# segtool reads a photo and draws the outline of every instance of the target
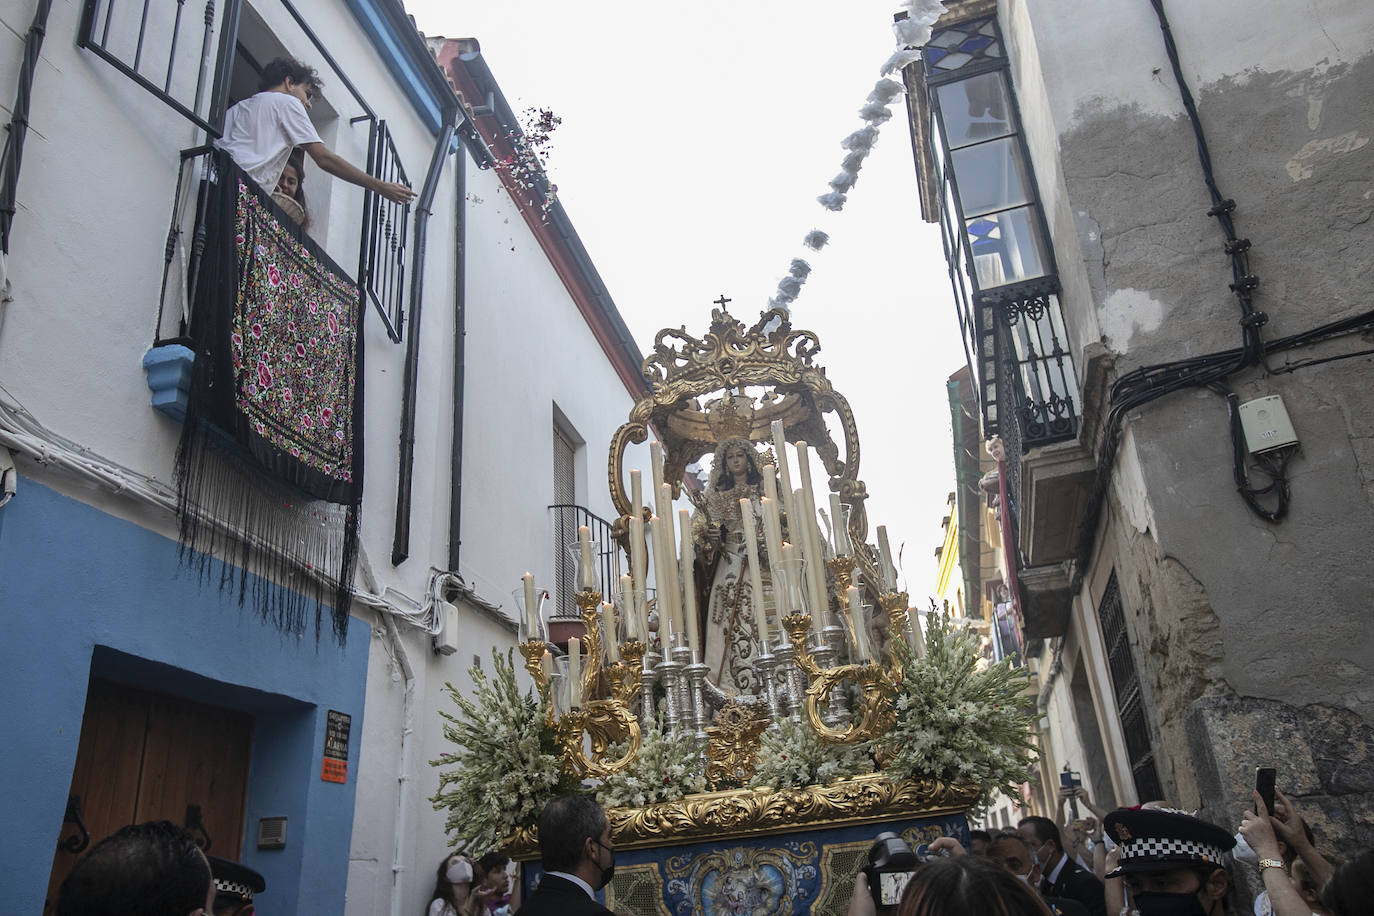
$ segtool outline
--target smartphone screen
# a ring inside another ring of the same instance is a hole
[[[1082,785],[1081,774],[1077,772],[1062,772],[1059,774],[1060,786],[1063,788],[1076,788]]]
[[[902,896],[914,872],[910,871],[897,871],[878,873],[879,885],[879,906],[895,906],[899,904]]]
[[[1267,814],[1272,815],[1274,811],[1276,776],[1276,769],[1272,767],[1258,767],[1256,771],[1255,788],[1262,798]]]

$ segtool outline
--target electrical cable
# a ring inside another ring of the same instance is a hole
[[[1290,493],[1286,473],[1288,461],[1297,450],[1297,446],[1290,446],[1256,454],[1255,458],[1272,482],[1266,487],[1255,489],[1250,484],[1247,462],[1249,451],[1245,439],[1237,395],[1227,386],[1218,382],[1210,387],[1226,398],[1228,408],[1233,458],[1233,477],[1238,491],[1252,512],[1266,521],[1277,522],[1287,515]],[[1274,493],[1278,504],[1272,509],[1267,509],[1259,503],[1259,497]]]

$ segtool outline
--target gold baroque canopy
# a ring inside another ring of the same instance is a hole
[[[692,337],[684,328],[660,330],[655,339],[654,352],[644,360],[642,372],[651,390],[636,402],[627,420],[612,437],[608,473],[611,496],[620,519],[616,530],[622,534],[631,509],[622,462],[627,445],[646,442],[651,424],[665,448],[663,479],[672,484],[675,499],[679,494],[686,466],[714,450],[723,429],[754,442],[771,443],[771,422],[781,420],[789,442],[805,441],[814,448],[829,476],[829,485],[851,508],[850,531],[860,545],[866,540],[865,485],[857,476],[860,456],[857,428],[847,400],[833,388],[823,369],[812,361],[821,346],[814,332],[793,329],[786,311],[774,307],[749,328],[722,309],[713,310],[710,329],[703,338]],[[843,455],[828,429],[825,414],[833,414],[843,441]],[[731,403],[733,391],[745,394],[738,409]],[[703,398],[712,395],[724,395],[703,405]],[[717,411],[730,413],[723,426]],[[745,390],[761,389],[756,398]]]

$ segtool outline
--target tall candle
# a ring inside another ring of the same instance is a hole
[[[637,629],[637,618],[634,595],[633,576],[623,574],[620,578],[621,612],[624,616],[626,635],[627,640],[640,638]]]
[[[817,522],[816,506],[809,462],[810,450],[805,441],[797,443],[798,468],[802,497],[799,512],[803,517],[803,528],[807,536],[808,565],[813,591],[820,610],[828,616],[829,606],[824,564],[825,558]]]
[[[620,658],[617,637],[617,629],[616,616],[614,604],[603,602],[601,606],[603,627],[603,636],[607,658],[610,664],[615,664],[619,662]]]
[[[755,520],[752,502],[748,497],[739,500],[750,575],[750,583],[752,591],[751,602],[753,606],[757,631],[762,652],[768,653],[770,643],[758,552]]]
[[[531,573],[525,572],[522,577],[525,613],[527,629],[527,638],[531,640],[536,639],[538,635],[538,609],[536,604],[534,578]]]
[[[881,581],[883,588],[888,591],[895,591],[896,577],[886,526],[880,525],[876,528],[880,557],[880,563],[882,576]]]
[[[678,513],[681,542],[681,552],[680,563],[684,609],[684,622],[689,647],[695,660],[700,658],[699,634],[699,625],[694,574],[694,547],[691,531],[691,520],[689,510],[681,509]]]
[[[832,520],[834,547],[836,554],[840,556],[853,556],[845,520],[845,508],[840,499],[839,494],[831,493],[829,498]]]
[[[631,486],[631,505],[630,516],[636,516],[641,514],[643,502],[641,472],[639,469],[635,469],[630,472]]]
[[[864,661],[871,660],[868,645],[868,636],[863,618],[862,605],[862,592],[858,587],[850,586],[847,590],[847,610],[853,630],[853,649],[858,658]]]
[[[778,563],[782,558],[780,551],[782,542],[781,535],[780,522],[777,512],[777,499],[764,496],[760,502],[763,520],[763,530],[765,543],[768,553],[770,567],[776,569]]]
[[[582,570],[581,589],[589,590],[595,587],[595,568],[593,563],[590,536],[590,528],[584,525],[578,527],[578,536]]]
[[[665,628],[675,632],[680,632],[680,627],[675,619],[669,597],[670,593],[668,552],[663,534],[663,520],[656,515],[650,517],[650,540],[652,546],[657,595],[657,606],[660,634],[664,636]],[[666,647],[667,641],[665,636],[664,641]]]
[[[796,512],[793,503],[793,490],[790,471],[790,466],[786,449],[786,439],[782,420],[774,420],[771,425],[775,454],[782,492],[782,507],[789,520],[789,525],[793,525]],[[791,535],[794,543],[799,539],[794,530]]]
[[[802,610],[801,599],[804,590],[801,576],[803,560],[795,544],[783,542],[781,549],[782,568],[786,587],[780,592],[778,588],[779,582],[775,579],[776,610],[780,617],[784,614]]]
[[[665,560],[665,567],[669,577],[668,601],[675,632],[684,632],[683,610],[678,569],[678,553],[675,527],[673,523],[671,486],[665,482],[659,488],[660,494],[665,510],[660,516],[662,520],[661,533],[664,540]]]
[[[633,583],[630,595],[633,603],[633,611],[641,628],[641,635],[648,642],[647,609],[645,603],[647,568],[645,553],[644,521],[641,514],[637,511],[630,518],[629,532],[631,556],[631,574]]]
[[[580,673],[581,663],[580,659],[581,647],[581,640],[577,637],[570,637],[568,645],[568,656],[569,660],[568,675],[568,702],[569,708],[581,707],[581,694]]]
[[[804,490],[798,488],[794,493],[794,503],[798,508],[798,520],[795,526],[797,540],[804,558],[804,586],[810,608],[814,626],[818,629],[825,625],[829,607],[826,589],[824,555],[820,548],[813,514],[807,513],[807,503]]]
[[[650,443],[651,459],[651,469],[653,485],[653,491],[652,496],[654,500],[655,513],[662,517],[667,517],[666,507],[661,501],[661,488],[664,483],[663,470],[663,452],[662,447],[658,440]]]

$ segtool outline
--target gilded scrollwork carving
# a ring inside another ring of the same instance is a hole
[[[653,352],[644,360],[642,372],[650,390],[638,400],[612,439],[608,465],[608,479],[612,500],[619,518],[614,531],[624,545],[630,508],[623,465],[626,448],[646,441],[651,425],[664,445],[663,480],[671,482],[677,498],[685,467],[711,451],[719,440],[709,421],[710,405],[703,409],[703,400],[714,394],[751,387],[763,389],[744,438],[760,443],[769,441],[771,422],[781,420],[790,442],[806,441],[813,448],[830,478],[829,485],[851,508],[850,532],[862,544],[867,535],[866,488],[858,476],[860,450],[857,429],[848,401],[833,388],[823,369],[812,361],[821,346],[814,332],[794,329],[786,312],[772,308],[750,327],[722,310],[714,310],[708,332],[698,339],[682,328],[661,330],[655,339]],[[833,414],[838,421],[842,443],[833,440],[824,415]]]
[[[894,782],[882,774],[870,774],[825,785],[794,789],[740,789],[689,796],[677,801],[636,808],[615,808],[608,811],[614,845],[622,850],[703,840],[720,840],[884,821],[918,816],[935,817],[966,811],[979,794],[978,786],[970,784],[949,784],[928,780]],[[537,837],[534,829],[521,829],[510,837],[504,847],[514,858],[525,859],[537,856]]]

